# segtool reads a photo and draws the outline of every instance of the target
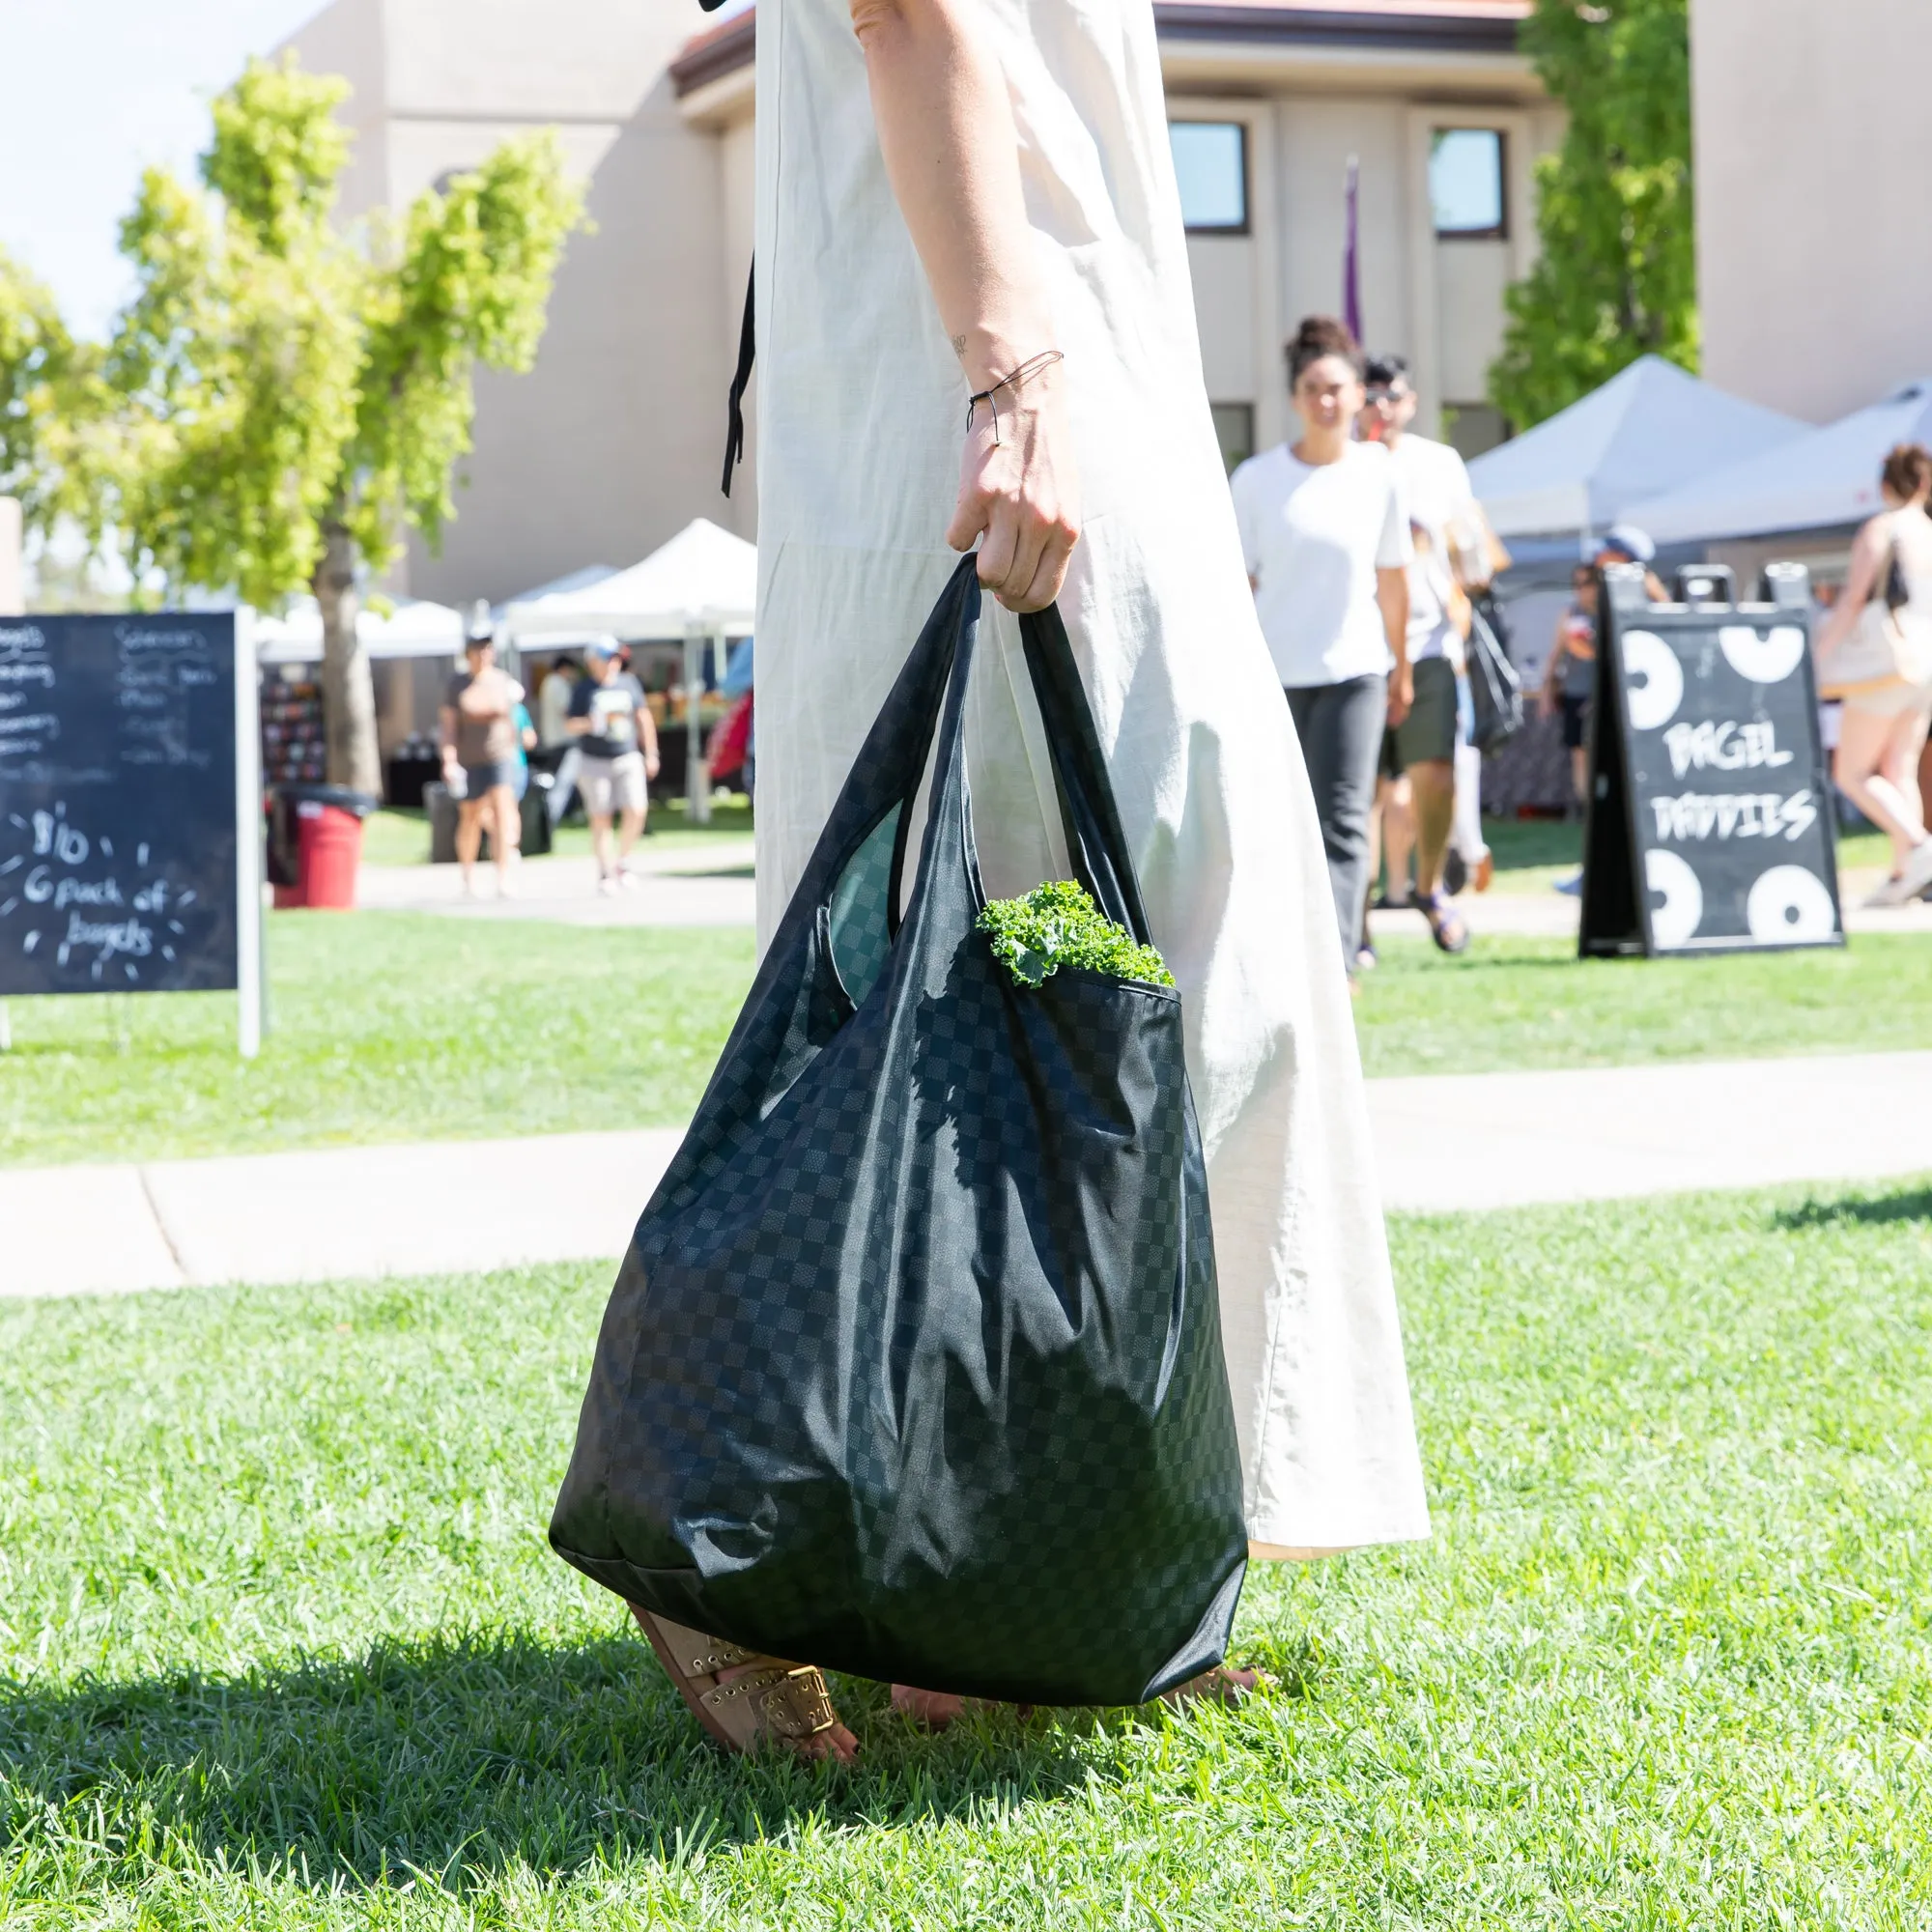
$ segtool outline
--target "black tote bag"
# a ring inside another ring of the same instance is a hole
[[[1493,596],[1481,592],[1473,601],[1471,629],[1466,650],[1467,671],[1473,704],[1474,723],[1470,742],[1486,755],[1492,755],[1522,729],[1525,717],[1520,678],[1510,657],[1507,624]]]
[[[980,594],[971,555],[949,582],[854,765],[680,1150],[639,1221],[604,1318],[573,1458],[550,1527],[558,1554],[621,1596],[686,1625],[785,1658],[942,1690],[1036,1703],[1141,1702],[1222,1657],[1247,1556],[1239,1463],[1222,1349],[1203,1157],[1184,1068],[1178,994],[1065,968],[1035,989],[1014,984],[973,922],[982,903],[961,740]],[[1056,611],[1022,622],[1076,869],[1107,915],[1146,940],[1146,918],[1079,673]],[[907,820],[931,750],[933,780],[916,883],[898,922]]]

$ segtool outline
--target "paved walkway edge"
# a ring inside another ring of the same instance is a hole
[[[224,1282],[280,1283],[461,1271],[616,1256],[683,1135],[679,1128],[315,1151],[184,1161],[0,1171],[0,1298],[112,1293]],[[1393,1210],[1446,1211],[1812,1181],[1877,1180],[1932,1171],[1932,1053],[1905,1053],[1376,1080],[1368,1088],[1385,1201]]]

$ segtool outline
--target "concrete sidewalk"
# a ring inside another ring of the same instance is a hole
[[[489,921],[544,921],[577,925],[687,927],[751,926],[756,919],[752,839],[723,836],[700,846],[683,845],[660,852],[642,843],[633,857],[634,884],[612,896],[599,895],[594,864],[587,857],[549,857],[526,861],[517,868],[514,897],[497,899],[493,868],[479,866],[476,897],[465,897],[455,866],[363,866],[358,875],[358,907]],[[1465,893],[1455,903],[1476,937],[1507,935],[1575,939],[1579,901],[1557,893],[1496,891],[1481,895]],[[1847,872],[1842,893],[1848,932],[1932,932],[1932,905],[1921,901],[1902,908],[1866,909],[1860,903],[1879,875]],[[1421,914],[1403,910],[1372,914],[1371,928],[1376,939],[1427,937]]]
[[[267,1283],[451,1271],[618,1255],[681,1133],[658,1129],[497,1141],[311,1151],[199,1160],[0,1171],[0,1298],[102,1293],[236,1281]],[[1368,1087],[1385,1198],[1393,1210],[1468,1209],[1797,1181],[1871,1180],[1932,1171],[1932,1052],[1378,1080]]]

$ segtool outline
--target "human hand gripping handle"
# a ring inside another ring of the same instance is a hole
[[[971,394],[977,397],[962,457],[959,493],[946,540],[962,553],[980,544],[979,580],[1009,609],[1031,612],[1054,601],[1078,533],[1078,491],[1066,406],[1066,383],[1080,378],[1057,359],[1052,309],[1026,210],[1011,100],[983,0],[850,0],[853,26],[866,59],[877,130],[888,175]]]
[[[979,580],[1006,608],[1022,613],[1043,610],[1058,598],[1079,532],[1077,473],[1065,411],[1065,365],[1056,352],[1043,352],[1002,379],[994,378],[975,394],[961,463],[959,495],[946,535],[952,548],[964,552],[980,544]]]

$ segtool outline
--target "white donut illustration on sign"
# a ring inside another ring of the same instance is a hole
[[[1817,875],[1798,866],[1779,866],[1764,871],[1751,886],[1747,900],[1747,922],[1752,937],[1764,942],[1817,943],[1831,940],[1836,933],[1836,917],[1830,893]]]
[[[1654,730],[1664,726],[1678,711],[1684,692],[1683,670],[1677,655],[1661,637],[1640,629],[1626,633],[1621,640],[1626,675],[1626,704],[1632,729]]]
[[[1806,647],[1805,631],[1799,625],[1778,625],[1762,635],[1752,626],[1734,625],[1719,627],[1719,639],[1721,652],[1734,670],[1747,679],[1759,685],[1778,682],[1790,675],[1804,659]]]
[[[1670,950],[1686,946],[1697,929],[1703,911],[1703,894],[1697,875],[1689,864],[1673,852],[1654,848],[1644,854],[1645,885],[1651,893],[1662,895],[1663,905],[1652,908],[1650,916],[1653,940],[1660,949]]]

